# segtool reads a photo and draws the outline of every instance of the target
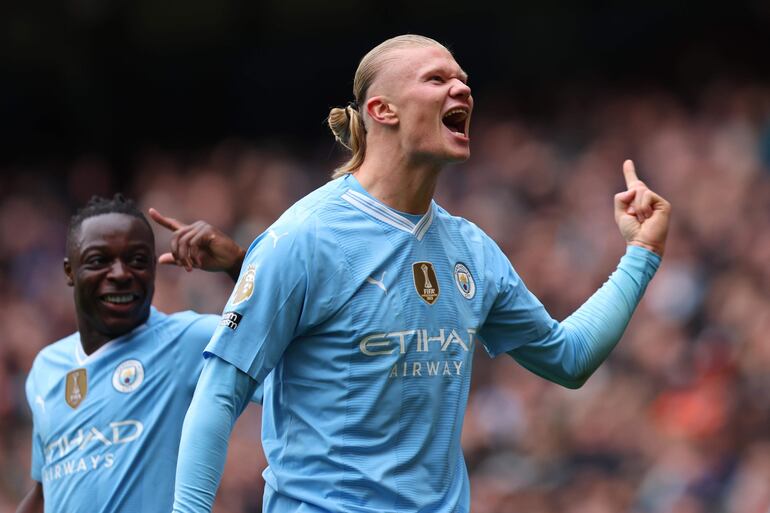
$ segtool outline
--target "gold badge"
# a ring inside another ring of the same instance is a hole
[[[439,285],[432,263],[428,262],[417,262],[413,264],[413,277],[416,290],[420,297],[431,306],[435,302],[439,294]]]
[[[66,376],[65,389],[65,401],[71,408],[76,409],[86,397],[88,388],[88,380],[86,368],[80,368],[69,372]]]
[[[249,265],[238,281],[232,302],[233,307],[247,300],[252,296],[254,289],[254,284],[256,272],[256,265]]]

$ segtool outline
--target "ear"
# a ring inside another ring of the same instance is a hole
[[[64,258],[63,262],[63,266],[64,272],[66,276],[66,281],[67,285],[71,287],[74,286],[74,277],[72,267],[70,262],[68,258]]]
[[[397,125],[399,121],[397,111],[394,105],[384,96],[375,96],[368,99],[366,103],[366,112],[372,120],[378,123],[391,126]]]

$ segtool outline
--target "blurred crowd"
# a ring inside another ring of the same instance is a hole
[[[532,375],[506,356],[491,360],[480,350],[474,361],[473,385],[464,424],[463,443],[471,481],[473,513],[770,513],[770,88],[716,84],[688,102],[660,91],[595,94],[567,103],[548,119],[526,120],[480,112],[472,121],[472,160],[447,170],[439,183],[438,202],[449,211],[474,221],[499,243],[529,287],[557,320],[566,317],[606,280],[625,248],[612,216],[612,196],[624,188],[621,167],[624,158],[634,158],[640,178],[673,204],[673,221],[664,261],[615,352],[581,390],[570,391]],[[197,152],[146,151],[136,155],[129,178],[119,178],[100,157],[85,155],[57,175],[44,168],[5,168],[0,184],[0,496],[0,513],[9,513],[29,486],[30,416],[24,396],[24,380],[38,350],[76,329],[70,288],[66,287],[61,264],[68,217],[93,194],[112,195],[117,183],[128,184],[122,192],[170,216],[187,221],[205,219],[246,245],[295,201],[328,179],[337,157],[329,157],[330,135],[313,157],[298,158],[291,148],[255,141],[230,140]],[[260,408],[251,405],[237,425],[215,511],[219,513],[260,512],[264,460],[259,446]],[[226,277],[165,267],[159,271],[154,304],[163,311],[220,312],[233,285]],[[157,228],[158,250],[168,246],[168,234]]]

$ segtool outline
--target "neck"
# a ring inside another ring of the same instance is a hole
[[[106,327],[99,328],[85,316],[78,315],[78,328],[82,347],[86,355],[90,355],[98,350],[108,342],[133,331],[144,323],[148,321],[150,313],[148,310],[147,315],[138,320],[136,324],[130,327],[123,328],[119,328],[117,332],[109,333]]]
[[[113,338],[114,338],[99,332],[87,323],[80,321],[78,326],[82,348],[86,355],[90,355],[99,349]]]
[[[402,157],[394,158],[392,153],[388,155],[382,154],[367,148],[367,155],[362,165],[353,174],[367,192],[384,204],[396,210],[407,213],[420,215],[426,213],[429,208],[434,195],[441,166],[433,162],[419,162]]]

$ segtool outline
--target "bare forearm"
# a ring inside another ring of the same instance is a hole
[[[44,500],[42,484],[37,481],[34,486],[26,495],[17,508],[16,513],[44,513]]]

